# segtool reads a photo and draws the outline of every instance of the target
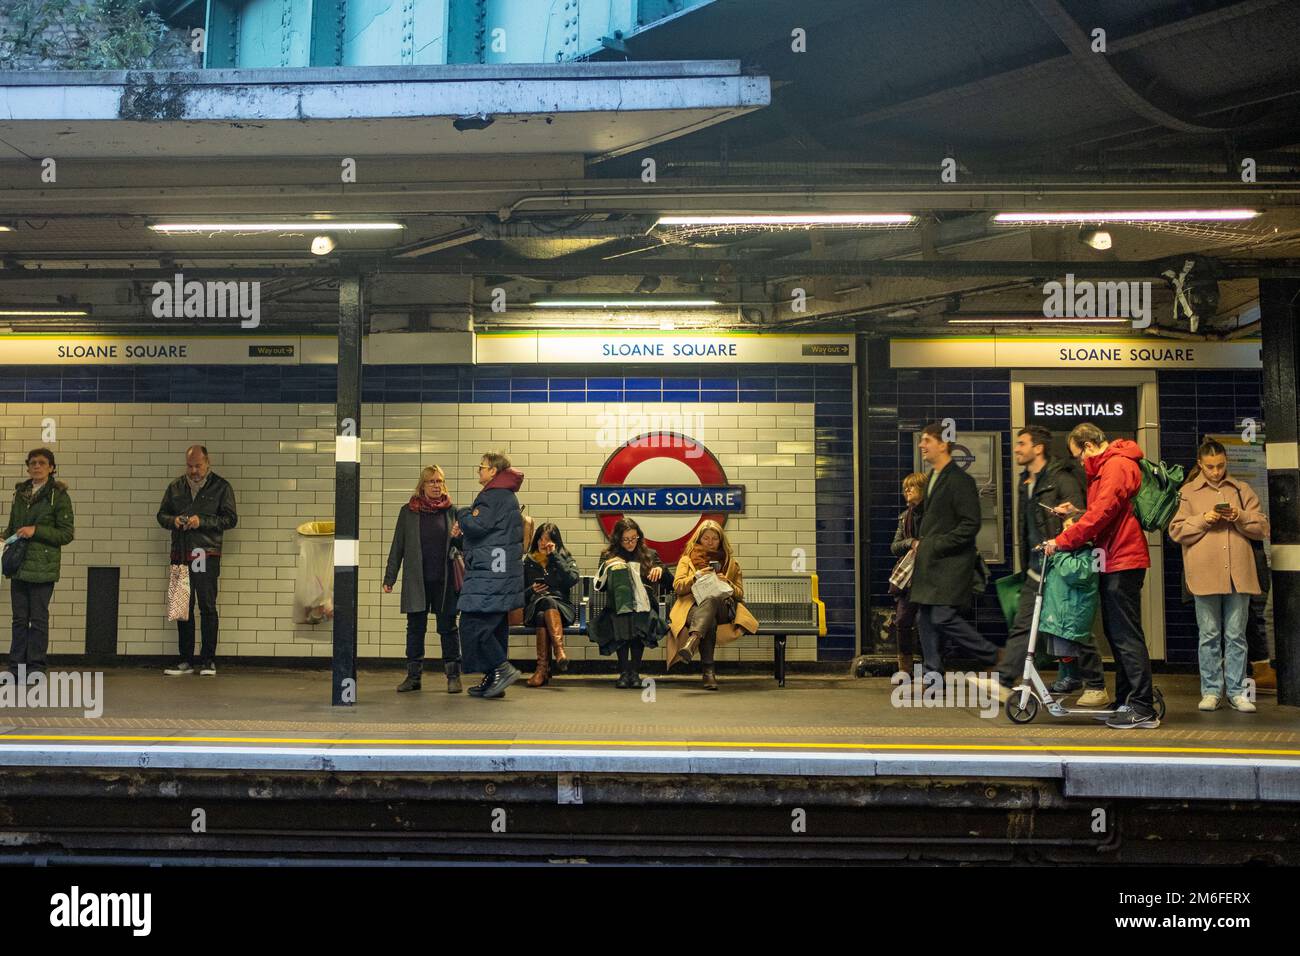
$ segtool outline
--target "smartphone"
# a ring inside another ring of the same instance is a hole
[[[715,561],[710,561],[709,566],[715,573],[720,571],[721,566],[719,562]]]
[[[1225,513],[1231,511],[1232,509],[1231,505],[1225,502],[1221,502],[1214,505],[1214,509],[1216,512]]]

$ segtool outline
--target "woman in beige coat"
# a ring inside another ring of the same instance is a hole
[[[744,594],[742,572],[724,532],[718,522],[707,520],[702,522],[690,539],[678,564],[673,584],[677,598],[670,613],[670,628],[666,643],[669,667],[681,660],[689,662],[697,648],[700,654],[705,690],[718,690],[713,655],[717,645],[733,641],[742,633],[756,633],[759,623],[741,602]],[[704,577],[714,573],[729,585],[733,593],[724,597],[712,596],[698,604],[695,599],[692,587]]]
[[[1269,521],[1261,511],[1258,497],[1248,484],[1227,475],[1226,447],[1207,436],[1198,450],[1198,465],[1182,489],[1180,507],[1169,528],[1169,536],[1182,546],[1187,585],[1194,598],[1199,634],[1199,657],[1202,700],[1198,708],[1204,712],[1218,709],[1226,677],[1228,701],[1235,710],[1254,713],[1256,707],[1246,694],[1247,651],[1246,628],[1250,597],[1261,592],[1250,539],[1262,540],[1269,535]]]

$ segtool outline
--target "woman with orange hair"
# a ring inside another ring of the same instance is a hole
[[[704,689],[714,691],[718,689],[714,660],[715,646],[735,640],[742,633],[757,633],[759,623],[742,603],[744,593],[742,572],[723,529],[716,521],[703,521],[691,537],[679,561],[673,583],[676,600],[670,614],[670,628],[667,640],[669,667],[681,660],[689,663],[697,649],[700,654]]]

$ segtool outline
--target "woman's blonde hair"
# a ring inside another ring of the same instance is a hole
[[[909,474],[903,479],[902,486],[905,492],[909,489],[919,489],[924,493],[929,478],[923,473],[917,472]]]
[[[441,478],[445,484],[446,479],[443,471],[438,465],[430,465],[422,469],[419,481],[415,490],[415,494],[419,496],[423,494],[424,483],[431,478],[436,477]]]
[[[707,530],[713,530],[719,535],[720,545],[724,555],[723,569],[731,563],[733,556],[732,549],[726,534],[721,525],[715,521],[710,519],[702,522],[697,528],[687,543],[683,553],[688,556],[691,550],[697,545],[702,534]]]

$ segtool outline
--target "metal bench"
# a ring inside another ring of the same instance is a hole
[[[809,635],[822,636],[826,635],[825,606],[818,596],[818,580],[815,574],[762,575],[754,574],[744,576],[744,604],[759,622],[759,634],[771,634],[774,638],[774,675],[780,687],[785,685],[787,637],[791,635]]]
[[[759,622],[758,634],[774,636],[774,676],[781,687],[785,686],[787,637],[791,635],[807,635],[822,636],[826,635],[825,606],[818,596],[818,577],[814,574],[794,574],[770,575],[753,574],[744,577],[744,604]],[[565,628],[566,635],[586,635],[591,623],[606,604],[608,592],[594,590],[591,576],[583,576],[573,589],[570,598],[576,611],[575,623]],[[670,591],[660,597],[660,613],[667,620],[675,596]],[[534,631],[524,625],[510,628],[511,635],[532,635]]]
[[[574,624],[565,627],[563,632],[567,635],[585,635],[587,631],[588,620],[585,596],[589,589],[589,578],[584,576],[572,587],[569,597],[570,602],[576,611]],[[508,629],[511,635],[535,635],[535,629],[521,624]]]

